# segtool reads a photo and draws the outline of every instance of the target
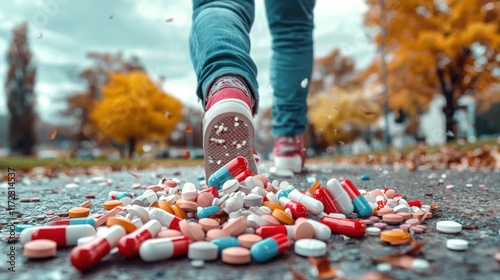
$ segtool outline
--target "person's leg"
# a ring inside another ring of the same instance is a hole
[[[307,124],[307,108],[306,101],[313,64],[313,39],[312,35],[314,26],[313,15],[315,0],[294,0],[282,1],[266,0],[266,11],[272,38],[272,47],[273,53],[271,61],[271,73],[270,77],[274,95],[272,111],[273,122],[272,129],[272,134],[276,137],[274,153],[276,166],[289,168],[295,171],[299,171],[304,162],[303,137]]]
[[[249,164],[249,170],[256,174],[257,170],[253,154],[254,133],[252,115],[258,109],[258,87],[256,79],[257,69],[249,55],[250,47],[250,39],[248,34],[252,25],[254,17],[254,0],[194,0],[193,5],[193,23],[190,36],[190,49],[192,62],[198,79],[197,94],[206,110],[203,122],[205,169],[207,178],[226,163],[238,156],[242,156],[246,158]]]
[[[220,77],[227,75],[238,76],[248,84],[250,93],[255,104],[258,102],[258,86],[256,78],[257,72],[256,66],[249,54],[250,50],[250,41],[249,34],[254,18],[254,0],[193,0],[193,6],[192,27],[190,35],[190,51],[192,63],[198,79],[197,95],[201,100],[204,107],[212,84]],[[254,106],[254,114],[258,107]]]

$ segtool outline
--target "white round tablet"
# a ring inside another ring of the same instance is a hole
[[[461,239],[448,239],[446,243],[447,248],[451,250],[458,250],[456,251],[466,250],[468,247],[468,241]]]
[[[294,246],[296,254],[307,257],[317,257],[322,256],[326,254],[326,243],[322,241],[314,239],[309,239],[305,238],[307,239],[301,239],[295,242],[295,246]]]
[[[428,261],[423,259],[414,259],[414,260],[412,263],[412,269],[416,272],[420,273],[427,272],[430,266]]]
[[[222,191],[226,194],[229,194],[235,192],[240,186],[239,181],[235,179],[232,179],[225,181],[222,187]]]
[[[440,221],[436,223],[436,229],[441,232],[446,233],[457,233],[461,231],[462,229],[462,225],[454,221]]]
[[[190,244],[188,250],[188,258],[192,260],[205,260],[209,261],[212,260],[216,260],[218,255],[218,249],[217,245],[214,244],[206,241],[198,241]]]
[[[368,227],[366,230],[367,235],[376,236],[380,235],[381,230],[379,228],[375,227]]]
[[[410,208],[408,206],[404,204],[399,204],[401,205],[398,205],[393,208],[395,214],[396,213],[402,213],[402,212],[406,213],[410,213]]]

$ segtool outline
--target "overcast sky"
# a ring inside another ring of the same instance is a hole
[[[113,1],[91,0],[17,0],[15,1],[2,1],[0,15],[0,114],[7,113],[5,87],[6,69],[6,54],[11,41],[13,27],[26,20],[29,24],[29,40],[30,48],[34,54],[37,69],[36,93],[38,102],[37,110],[45,121],[57,122],[58,111],[62,110],[65,106],[64,102],[57,100],[79,90],[83,85],[73,76],[90,63],[85,57],[88,51],[111,52],[122,51],[126,56],[137,55],[145,65],[149,74],[155,79],[162,74],[168,78],[163,88],[186,104],[197,104],[197,99],[195,95],[196,79],[190,60],[188,46],[188,38],[191,25],[192,1],[143,0],[139,1],[129,0]],[[374,58],[375,48],[366,37],[362,25],[362,17],[368,8],[363,0],[338,1],[326,0],[317,0],[315,11],[315,56],[323,56],[336,47],[340,47],[343,53],[353,56],[359,67],[365,67]],[[251,32],[252,46],[251,54],[257,64],[262,107],[270,107],[272,98],[268,85],[269,81],[270,36],[265,15],[263,0],[256,0],[255,21]],[[164,22],[168,18],[173,18],[173,22]]]

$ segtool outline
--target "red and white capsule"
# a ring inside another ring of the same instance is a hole
[[[277,234],[286,234],[289,239],[293,239],[293,232],[294,226],[292,225],[278,225],[274,226],[263,226],[259,227],[255,230],[255,234],[261,236],[259,237],[265,238],[273,236]]]
[[[149,211],[149,218],[151,219],[158,220],[161,224],[161,225],[166,227],[169,229],[179,230],[180,231],[179,223],[181,220],[180,218],[176,216],[171,214],[160,208],[151,208]]]
[[[20,237],[21,244],[24,244],[31,240],[46,239],[54,241],[57,243],[57,246],[72,246],[76,245],[79,238],[90,236],[94,236],[96,232],[94,227],[90,225],[60,225],[58,226],[45,226],[29,228],[26,229],[21,232]]]
[[[161,230],[161,224],[156,220],[150,220],[140,228],[127,235],[123,236],[119,241],[117,246],[121,255],[127,258],[131,258],[135,257],[139,254],[139,250],[142,243],[149,239],[154,238]]]
[[[297,219],[301,217],[306,217],[308,213],[308,209],[302,204],[298,202],[294,201],[291,200],[286,197],[280,197],[279,202],[285,209],[289,209],[292,214],[293,219]]]
[[[108,229],[103,233],[97,236],[87,243],[73,248],[70,254],[70,260],[72,265],[76,268],[82,271],[86,271],[94,266],[114,248],[122,237],[126,235],[126,232],[124,228],[118,225],[114,225]]]
[[[191,238],[184,236],[176,236],[178,237],[164,238],[158,238],[145,241],[140,247],[139,254],[142,260],[148,262],[152,262],[161,260],[165,260],[171,258],[179,256],[183,256],[187,255],[189,246],[191,242]]]
[[[385,199],[384,197],[379,195],[379,196],[376,197],[376,202],[379,210],[380,209],[381,209],[385,207],[386,203]]]

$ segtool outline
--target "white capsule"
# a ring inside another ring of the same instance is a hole
[[[297,190],[293,190],[293,191],[289,193],[288,198],[292,200],[300,203],[304,205],[308,210],[311,214],[318,215],[322,212],[323,212],[324,208],[323,204],[319,201],[311,197],[307,196],[303,194]]]
[[[142,207],[138,205],[132,205],[131,207],[127,208],[127,212],[131,214],[136,217],[140,218],[143,223],[145,223],[150,220],[148,219],[150,218],[147,210]]]
[[[183,201],[184,200],[191,201],[195,201],[198,195],[198,192],[196,186],[192,183],[188,182],[184,184],[184,185],[181,192]]]
[[[334,199],[339,208],[344,215],[349,215],[354,211],[354,207],[350,198],[346,191],[342,188],[338,180],[334,179],[330,179],[327,183],[326,189],[329,191],[331,195]]]
[[[327,226],[326,225],[314,220],[310,219],[308,219],[309,223],[313,226],[314,232],[314,236],[315,238],[320,240],[325,241],[329,240],[331,236],[331,229]]]

